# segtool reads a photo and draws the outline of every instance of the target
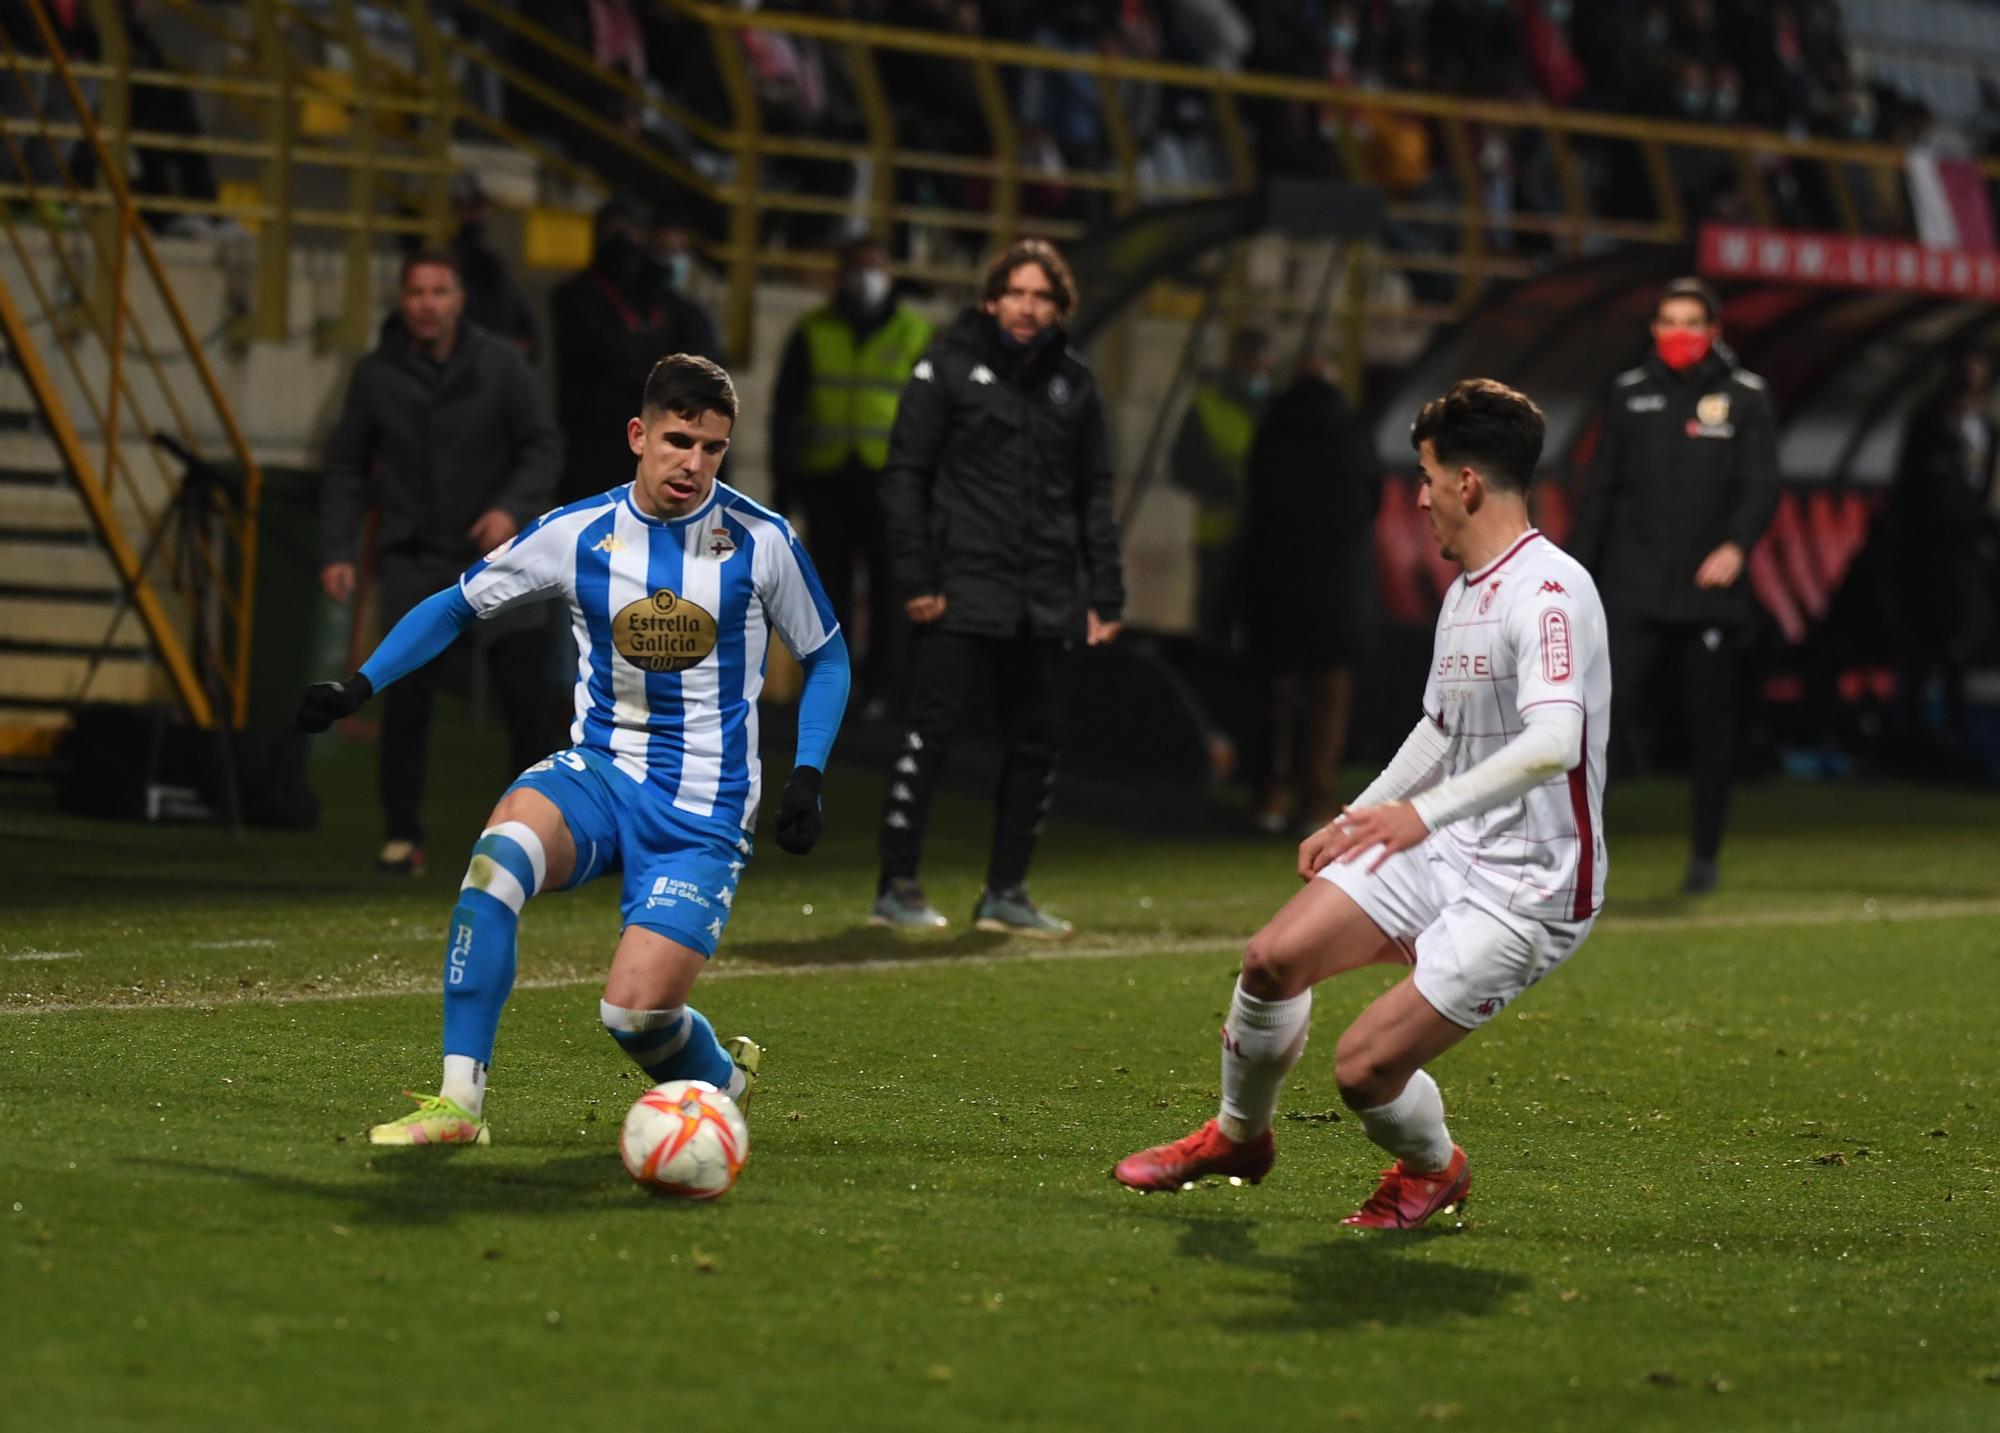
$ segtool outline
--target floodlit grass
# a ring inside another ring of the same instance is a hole
[[[2000,1425],[1999,839],[1992,796],[1895,788],[1772,788],[1745,794],[1718,897],[1679,901],[1679,797],[1665,786],[1615,794],[1611,914],[1572,964],[1435,1067],[1475,1178],[1464,1225],[1397,1239],[1339,1229],[1383,1162],[1332,1092],[1331,1038],[1389,976],[1354,975],[1321,990],[1316,1038],[1284,1100],[1278,1167],[1264,1185],[1141,1198],[1106,1177],[1118,1154],[1183,1132],[1213,1111],[1218,1027],[1240,939],[1294,887],[1288,846],[1115,829],[1063,810],[1037,871],[1036,894],[1083,930],[1059,952],[966,933],[903,941],[864,929],[878,788],[868,773],[834,773],[827,844],[803,863],[764,845],[701,1003],[723,1033],[751,1030],[769,1049],[743,1182],[713,1207],[649,1200],[618,1168],[614,1130],[640,1083],[596,1024],[596,989],[615,930],[613,884],[531,905],[489,1105],[497,1142],[482,1151],[371,1151],[360,1131],[436,1078],[436,967],[463,856],[498,785],[490,746],[442,755],[430,878],[377,880],[369,754],[343,749],[319,768],[329,820],[310,837],[101,826],[58,818],[21,792],[0,813],[0,1422],[11,1428],[1061,1428],[1458,1426],[1483,1429],[1989,1429]],[[945,803],[930,889],[962,929],[978,880],[987,816],[975,800]]]

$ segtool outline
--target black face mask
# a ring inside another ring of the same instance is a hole
[[[622,286],[633,284],[644,271],[649,261],[647,250],[635,239],[625,234],[611,234],[603,237],[598,243],[594,254],[593,267]]]

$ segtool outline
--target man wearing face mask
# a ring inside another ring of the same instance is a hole
[[[1071,934],[1070,924],[1034,906],[1025,885],[1035,843],[1052,803],[1069,651],[1080,634],[1090,646],[1112,641],[1121,629],[1124,594],[1104,404],[1092,374],[1067,344],[1065,329],[1077,303],[1076,283],[1059,252],[1043,239],[1015,242],[988,267],[980,306],[965,311],[918,361],[898,408],[881,485],[896,586],[913,624],[906,727],[890,775],[879,838],[881,871],[871,924],[922,931],[947,925],[917,880],[929,805],[945,758],[963,718],[967,693],[988,678],[1008,748],[997,787],[993,845],[973,924],[1000,933],[1059,939]]]
[[[1198,387],[1177,434],[1169,466],[1173,483],[1196,501],[1194,534],[1197,586],[1197,629],[1209,642],[1228,647],[1236,619],[1233,582],[1247,462],[1257,425],[1270,394],[1272,366],[1269,337],[1260,330],[1245,327],[1236,335],[1228,364]]]
[[[478,172],[467,168],[453,178],[449,194],[458,227],[450,243],[465,290],[465,319],[516,344],[532,365],[537,357],[538,345],[535,321],[505,262],[487,239],[487,225],[491,212],[490,200]]]
[[[1745,576],[1747,560],[1776,508],[1778,492],[1775,414],[1762,378],[1741,368],[1720,341],[1719,300],[1706,282],[1686,277],[1667,286],[1652,321],[1653,351],[1642,365],[1616,377],[1569,547],[1594,575],[1607,606],[1616,691],[1623,710],[1644,714],[1672,711],[1676,691],[1689,753],[1693,802],[1692,848],[1682,890],[1695,895],[1715,889],[1753,602]],[[1640,764],[1641,751],[1627,748],[1628,766]]]
[[[685,223],[669,218],[657,222],[651,235],[650,248],[662,282],[688,302],[698,315],[702,328],[699,336],[709,347],[718,347],[710,302],[705,296],[710,276],[697,259],[694,235]]]
[[[774,505],[787,516],[803,516],[806,545],[843,629],[851,631],[857,580],[865,567],[870,596],[867,640],[859,674],[863,708],[879,716],[892,694],[903,615],[889,576],[888,548],[879,490],[900,394],[933,335],[932,324],[912,307],[895,299],[884,247],[872,237],[850,240],[841,253],[833,299],[801,320],[784,353],[773,400],[769,447],[774,485]]]
[[[668,284],[647,246],[648,214],[635,200],[614,197],[597,211],[591,266],[558,286],[550,296],[557,418],[569,441],[557,500],[565,504],[613,487],[631,467],[622,426],[636,407],[638,394],[654,364],[671,354],[684,352],[719,361],[718,343],[704,313]]]

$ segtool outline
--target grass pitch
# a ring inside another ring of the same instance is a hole
[[[0,812],[0,1422],[14,1429],[415,1428],[1408,1428],[1413,1420],[1482,1429],[1989,1429],[2000,1426],[1999,810],[1993,796],[1896,788],[1770,788],[1743,796],[1719,896],[1691,904],[1670,895],[1682,855],[1677,793],[1647,786],[1613,793],[1611,911],[1571,965],[1434,1067],[1475,1178],[1463,1225],[1397,1239],[1339,1229],[1382,1163],[1331,1089],[1332,1036],[1391,976],[1364,972],[1321,987],[1316,1038],[1285,1096],[1276,1171],[1262,1186],[1142,1198],[1107,1179],[1118,1154],[1186,1131],[1214,1109],[1218,1026],[1241,939],[1295,887],[1288,846],[1118,831],[1060,811],[1034,889],[1084,933],[1057,951],[969,933],[902,942],[864,928],[878,787],[868,773],[833,774],[827,842],[803,863],[765,843],[699,1002],[723,1033],[750,1030],[769,1050],[744,1179],[715,1206],[650,1200],[625,1181],[615,1127],[641,1085],[596,1023],[596,990],[615,932],[615,882],[532,904],[493,1081],[489,1150],[374,1151],[361,1130],[436,1078],[436,968],[462,858],[498,785],[491,748],[441,755],[430,878],[394,884],[374,878],[371,753],[342,749],[319,768],[327,825],[305,837],[108,827],[60,819],[20,792]],[[985,809],[947,799],[930,863],[932,896],[964,926],[984,852]]]

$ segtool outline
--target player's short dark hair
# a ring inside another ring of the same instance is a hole
[[[1713,324],[1719,319],[1721,311],[1720,299],[1715,289],[1704,280],[1693,276],[1685,276],[1671,281],[1662,292],[1655,306],[1655,315],[1667,301],[1675,299],[1690,299],[1700,303],[1704,308],[1708,323]]]
[[[989,303],[998,300],[1005,291],[1011,274],[1019,267],[1032,263],[1042,268],[1049,281],[1061,316],[1068,318],[1077,306],[1079,294],[1074,275],[1056,247],[1044,238],[1024,238],[1012,244],[989,264],[983,281],[982,298]]]
[[[721,414],[734,424],[738,414],[737,396],[730,376],[721,366],[704,357],[682,353],[661,358],[652,368],[645,383],[642,401],[642,413],[648,415],[669,413],[694,421],[707,411]]]
[[[404,258],[399,275],[399,287],[407,284],[411,272],[418,267],[433,266],[446,268],[462,286],[462,276],[457,257],[445,248],[426,246],[413,250]]]
[[[1412,447],[1420,452],[1423,441],[1430,441],[1440,467],[1473,466],[1498,489],[1525,493],[1537,469],[1544,441],[1545,419],[1540,409],[1522,393],[1492,379],[1474,378],[1456,382],[1444,395],[1424,404],[1411,428]]]

